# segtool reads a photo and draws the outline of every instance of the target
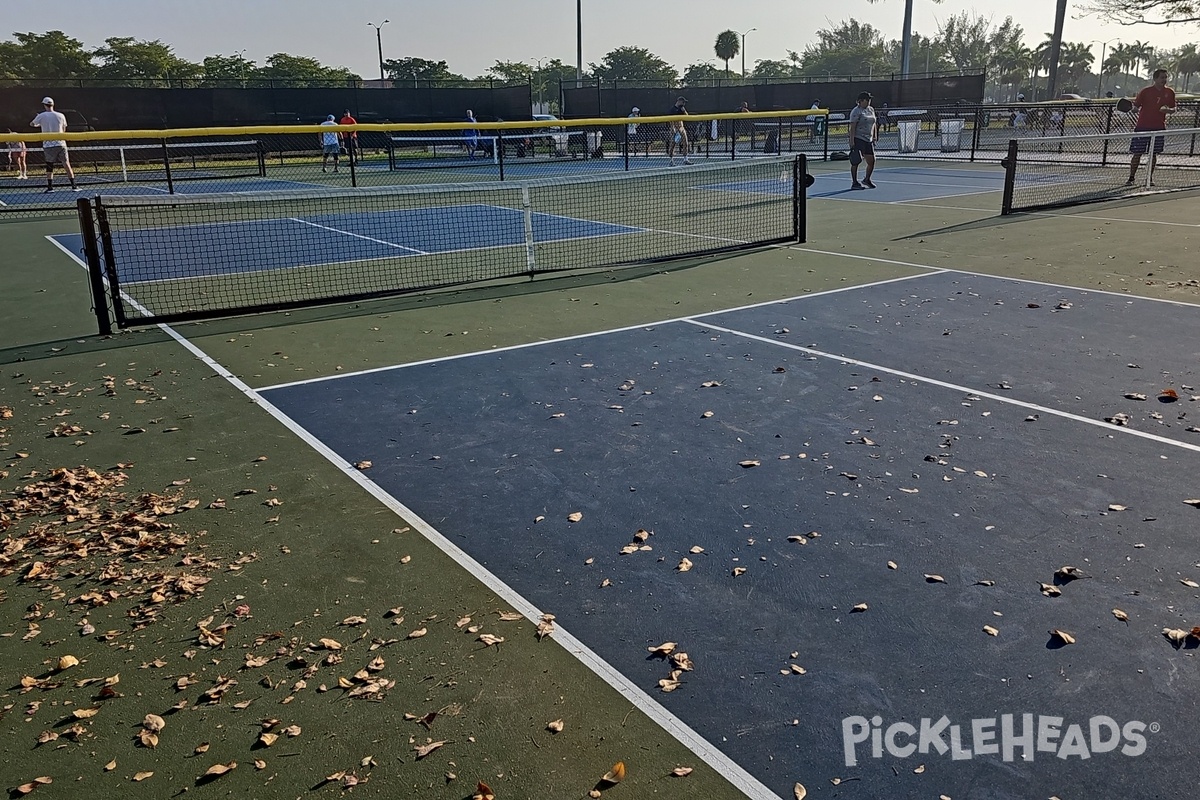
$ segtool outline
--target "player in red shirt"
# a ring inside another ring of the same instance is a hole
[[[357,135],[357,131],[345,133],[344,140],[348,153],[352,158],[361,159],[361,151],[354,152],[358,145]],[[348,109],[343,112],[345,113],[339,121],[339,125],[352,125],[357,124],[357,120],[353,117]]]
[[[1166,85],[1168,80],[1168,70],[1158,69],[1153,72],[1153,84],[1142,89],[1133,102],[1133,106],[1137,113],[1135,132],[1161,131],[1167,129],[1167,115],[1176,111],[1176,101],[1175,92]],[[1143,155],[1149,151],[1151,138],[1153,138],[1153,153],[1157,155],[1163,152],[1166,138],[1162,136],[1150,137],[1134,137],[1130,143],[1131,161],[1129,178],[1126,185],[1132,186]]]

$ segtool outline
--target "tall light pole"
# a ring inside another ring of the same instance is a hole
[[[1117,38],[1101,42],[1093,40],[1089,44],[1101,43],[1102,47],[1098,73],[1099,77],[1097,95],[1103,95],[1103,84],[1105,72],[1105,56],[1107,44],[1115,42],[1119,44],[1121,39]]]
[[[1047,100],[1053,100],[1058,94],[1058,81],[1059,63],[1061,58],[1063,29],[1066,15],[1067,0],[1057,0],[1055,23],[1052,35],[1050,59],[1047,86]]]
[[[582,28],[582,0],[577,0],[577,70],[576,74],[577,88],[582,87],[583,65]]]
[[[246,64],[245,53],[248,51],[244,48],[235,53],[235,55],[238,59],[239,73],[240,83],[242,88],[245,88],[245,68]]]
[[[540,78],[540,73],[542,69],[542,62],[550,60],[549,57],[542,57],[540,58],[533,58],[529,59],[536,62],[536,70],[535,75],[538,76],[538,100],[539,112],[541,112],[543,105],[543,92],[544,82]]]
[[[375,28],[377,36],[378,58],[380,77],[381,82],[385,80],[383,55],[381,39],[381,30],[382,26],[388,24],[390,20],[386,19],[381,23],[377,24],[369,22],[368,26]]]
[[[757,30],[757,28],[753,27],[739,34],[741,38],[741,46],[740,50],[742,63],[741,67],[742,77],[744,81],[746,77],[745,56],[745,39],[747,34]]]

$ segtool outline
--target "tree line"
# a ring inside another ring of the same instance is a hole
[[[14,33],[11,40],[0,42],[0,79],[50,78],[80,80],[96,79],[111,85],[127,81],[135,85],[250,86],[286,84],[300,86],[362,81],[362,77],[345,67],[325,65],[313,58],[285,53],[272,54],[260,64],[241,53],[210,55],[197,63],[181,58],[163,41],[112,36],[94,50],[59,30],[42,33]],[[900,71],[900,41],[887,38],[879,29],[851,18],[818,30],[814,41],[780,59],[756,59],[745,75],[728,65],[741,54],[742,36],[731,29],[717,33],[713,47],[714,60],[697,61],[680,70],[645,47],[631,46],[616,47],[585,69],[585,78],[607,81],[651,81],[675,86],[700,85],[730,81],[798,78],[817,79],[888,77]],[[989,78],[988,94],[998,101],[1014,99],[1019,92],[1036,99],[1050,68],[1051,34],[1032,47],[1025,44],[1026,32],[1009,17],[997,25],[988,18],[966,11],[941,21],[934,36],[913,33],[910,66],[913,73],[985,71]],[[1102,88],[1134,89],[1133,83],[1160,66],[1177,73],[1176,85],[1185,91],[1200,73],[1200,54],[1195,43],[1171,50],[1140,41],[1113,44],[1098,66],[1090,43],[1064,42],[1060,52],[1059,91],[1098,95]],[[556,97],[559,81],[575,81],[576,67],[556,58],[534,62],[498,61],[483,74],[474,78],[452,71],[447,61],[409,57],[384,61],[385,75],[396,83],[460,85],[486,80],[532,84],[535,100]],[[1111,3],[1129,3],[1141,0],[1096,0]]]

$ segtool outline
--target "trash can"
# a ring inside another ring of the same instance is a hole
[[[914,153],[918,151],[918,146],[920,127],[921,123],[918,121],[902,121],[897,124],[898,134],[898,153]]]
[[[941,152],[959,152],[961,149],[961,143],[962,133],[965,126],[964,120],[960,119],[945,119],[939,121],[940,145]]]

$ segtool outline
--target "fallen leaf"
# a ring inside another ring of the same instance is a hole
[[[267,764],[264,760],[256,759],[253,763],[256,770],[262,770],[266,768]]]
[[[1118,608],[1114,608],[1112,611],[1113,616],[1120,621],[1127,622],[1129,618],[1127,613],[1122,610]]]
[[[1162,632],[1164,636],[1173,642],[1178,643],[1183,642],[1188,636],[1188,632],[1184,630],[1179,629],[1163,628]]]
[[[115,770],[117,766],[117,761],[114,759],[104,765],[103,770],[109,772]]]
[[[154,733],[161,732],[165,727],[165,720],[160,716],[153,714],[147,714],[142,723],[144,728]]]
[[[562,719],[558,719],[547,723],[546,728],[553,733],[558,733],[564,730],[565,725]]]
[[[95,716],[100,712],[100,707],[91,707],[89,708],[80,708],[73,711],[72,716],[76,719],[87,719]]]
[[[65,655],[60,657],[57,664],[57,671],[63,671],[80,664],[79,660],[74,655]]]
[[[1188,579],[1181,579],[1180,583],[1191,588],[1200,588],[1200,584],[1192,580]]]
[[[210,743],[204,742],[206,743],[202,743],[195,748],[193,752],[197,755],[206,753],[210,747]]]
[[[1061,590],[1057,587],[1051,584],[1039,583],[1040,589],[1042,594],[1048,597],[1056,597],[1061,595]]]
[[[576,523],[582,520],[583,516],[582,512],[573,512],[568,515],[568,521],[572,523]]]
[[[741,576],[747,572],[747,568],[743,567],[735,567],[732,571],[732,575],[735,577]]]
[[[864,612],[868,610],[868,603],[860,603],[852,607],[851,613],[860,613]]]
[[[793,788],[794,800],[805,800],[807,794],[807,790],[801,783],[797,782]]]
[[[416,759],[421,760],[446,744],[446,741],[438,741],[419,746],[413,747],[417,754]]]
[[[355,464],[356,469],[361,470],[365,470],[370,469],[373,465],[371,461],[367,460],[363,460],[356,463]]]
[[[16,787],[13,791],[17,796],[24,796],[36,790],[39,786],[51,784],[54,780],[48,776],[43,776],[34,779],[34,780]]]
[[[789,664],[789,668],[792,674],[804,675],[808,671],[803,667],[793,663]]]
[[[270,747],[275,744],[279,738],[279,734],[271,733],[262,733],[257,742],[264,747]]]
[[[478,637],[478,641],[483,642],[487,646],[497,645],[505,641],[504,637],[500,637],[490,634],[483,634]]]
[[[154,775],[154,771],[143,771],[135,774],[131,779],[135,782],[140,782],[146,780]]]
[[[1086,577],[1085,573],[1081,569],[1071,566],[1064,566],[1055,571],[1055,576],[1061,580],[1068,581],[1079,579]]]
[[[944,583],[946,582],[943,576],[936,574],[925,574],[924,577],[926,582],[933,583]]]
[[[1128,507],[1120,504],[1109,504],[1108,509],[1109,511],[1118,512],[1122,512],[1128,510]]]
[[[994,626],[986,625],[982,627],[984,632],[991,636],[997,636],[999,632]]]
[[[978,580],[973,585],[989,587],[996,585],[994,580]]]
[[[232,761],[227,764],[219,763],[212,766],[206,770],[202,777],[209,778],[216,778],[227,774],[238,767],[236,761]]]
[[[1057,639],[1064,644],[1068,645],[1076,643],[1076,639],[1070,633],[1057,629],[1055,629],[1050,632],[1051,636]]]
[[[156,748],[159,742],[159,738],[156,733],[143,729],[138,733],[138,740],[142,746],[151,749]]]
[[[676,767],[670,774],[675,777],[685,777],[691,774],[694,770],[694,768],[688,767]]]
[[[678,565],[677,564],[676,570],[680,572],[687,572],[693,568],[693,563],[690,559],[686,558],[682,558]]]
[[[674,642],[665,642],[665,643],[647,648],[649,652],[657,656],[664,657],[668,656],[676,650],[678,644]]]
[[[406,638],[410,640],[423,637],[427,634],[427,628],[419,628],[409,633]]]
[[[473,795],[472,800],[495,800],[495,796],[491,788],[485,783],[481,782],[477,782],[476,793]]]
[[[325,638],[323,638],[318,641],[322,648],[332,651],[338,651],[342,649],[342,645],[336,640]]]
[[[738,465],[744,468],[750,468],[760,466],[762,463],[758,460],[744,460],[738,462]]]
[[[887,562],[887,567],[892,570],[896,570],[898,569],[898,565],[893,561],[888,560],[890,561]]]
[[[626,777],[626,768],[623,762],[619,761],[599,780],[603,783],[614,785],[621,782]]]

